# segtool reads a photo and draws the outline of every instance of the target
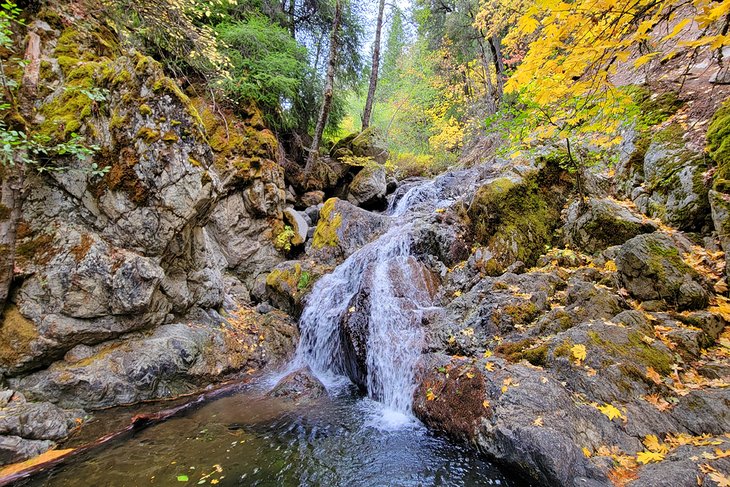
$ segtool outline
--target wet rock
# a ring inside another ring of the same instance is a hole
[[[591,254],[601,251],[613,245],[619,245],[640,234],[651,233],[657,229],[655,224],[616,202],[610,199],[589,198],[582,204],[578,202],[573,203],[567,210],[566,224],[563,229],[567,243],[571,246]]]
[[[383,166],[374,164],[368,164],[361,169],[354,178],[348,187],[347,200],[354,205],[369,209],[381,209],[385,206],[386,186],[386,174]]]
[[[707,292],[701,283],[699,274],[682,260],[679,250],[671,238],[664,234],[656,233],[635,237],[624,244],[618,254],[616,260],[620,281],[636,299],[647,301],[660,299],[681,309],[696,309],[706,307],[709,298]]]
[[[313,374],[309,367],[305,367],[289,374],[282,378],[272,390],[268,394],[269,396],[282,398],[299,402],[315,400],[327,394],[324,386]]]
[[[386,264],[385,277],[376,275],[375,270],[376,264],[370,267],[363,277],[360,287],[348,305],[348,311],[342,318],[340,326],[340,337],[345,367],[347,374],[353,382],[362,388],[366,388],[368,372],[367,357],[368,338],[370,333],[371,318],[377,309],[387,308],[389,304],[376,301],[386,299],[399,301],[391,307],[399,320],[410,320],[413,328],[421,327],[421,314],[414,311],[433,301],[440,284],[438,277],[413,257],[392,259]],[[376,279],[387,279],[390,293],[388,297],[375,294]]]
[[[266,297],[276,307],[294,316],[301,312],[302,300],[311,289],[314,283],[326,269],[309,261],[287,261],[276,266],[266,277]]]
[[[389,222],[387,218],[370,212],[357,207],[348,202],[331,197],[324,205],[320,211],[320,217],[313,238],[308,246],[307,253],[312,259],[323,263],[330,264],[343,260],[360,248],[384,233],[388,226]]]
[[[15,436],[0,436],[0,465],[15,463],[24,461],[39,455],[52,448],[56,444],[48,440],[31,440],[25,439]]]

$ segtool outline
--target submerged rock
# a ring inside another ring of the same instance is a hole
[[[324,386],[313,374],[309,367],[305,367],[289,374],[282,378],[272,390],[267,395],[274,397],[282,398],[299,402],[315,400],[327,394]]]

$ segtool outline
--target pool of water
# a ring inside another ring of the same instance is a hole
[[[492,465],[469,450],[433,434],[411,417],[386,409],[379,403],[359,396],[351,386],[344,386],[319,399],[298,404],[289,399],[269,397],[254,390],[240,392],[216,400],[169,420],[138,431],[23,483],[32,486],[181,486],[185,485],[254,486],[438,486],[454,485],[517,486],[515,482],[507,479]]]

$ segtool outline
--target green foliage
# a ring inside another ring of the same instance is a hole
[[[223,41],[230,47],[228,54],[232,62],[231,77],[224,81],[224,87],[229,94],[236,99],[244,101],[254,101],[270,115],[270,120],[280,126],[291,127],[293,122],[280,107],[289,106],[298,95],[308,69],[306,59],[306,50],[293,39],[288,31],[261,16],[253,16],[244,21],[220,24],[216,29]]]
[[[306,271],[302,271],[301,275],[297,284],[297,289],[301,291],[305,289],[310,285],[312,277],[310,273]]]
[[[290,252],[292,247],[292,241],[295,237],[295,233],[292,227],[288,225],[286,225],[283,230],[277,235],[274,241],[274,247],[281,252]]]

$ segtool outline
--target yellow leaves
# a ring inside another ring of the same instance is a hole
[[[544,424],[542,416],[538,416],[533,422],[534,427],[535,426],[542,427],[544,426]]]
[[[642,451],[637,454],[637,460],[639,463],[646,464],[653,462],[658,462],[664,459],[664,455],[660,453],[656,452],[648,451]]]
[[[717,305],[709,308],[708,310],[712,313],[721,315],[726,321],[730,321],[730,302],[727,298],[720,296],[715,297],[717,301]]]
[[[610,404],[606,404],[602,406],[595,404],[594,405],[600,412],[606,416],[611,420],[618,418],[621,419],[626,420],[626,417],[622,414],[620,410],[614,406]]]
[[[652,60],[655,57],[662,53],[660,52],[652,52],[639,57],[634,62],[634,67],[636,68],[640,67],[645,64]]]
[[[730,487],[730,478],[724,474],[717,472],[711,472],[708,477],[715,482],[719,487]]]
[[[489,401],[485,399],[482,404],[482,405],[484,409],[488,409],[491,405]]]
[[[584,447],[583,446],[582,451],[583,453],[586,458],[590,458],[592,457],[592,453],[588,448]]]
[[[576,363],[580,365],[586,358],[587,354],[585,345],[580,344],[576,344],[571,348],[571,352],[574,359],[575,359]]]
[[[604,265],[604,270],[608,272],[617,272],[617,267],[615,261],[611,260],[608,260]]]
[[[494,366],[496,365],[492,362],[486,362],[484,367],[485,369],[486,370],[490,372],[494,371]]]
[[[493,352],[489,350],[485,350],[484,354],[483,352],[483,356],[484,358],[488,358],[492,357],[493,353]]]
[[[435,398],[436,397],[434,392],[433,392],[432,388],[428,388],[425,395],[427,401],[433,401]]]
[[[539,27],[540,23],[530,15],[524,15],[519,19],[517,27],[522,33],[527,35],[531,34]]]
[[[693,19],[689,18],[685,18],[676,24],[671,32],[667,35],[661,39],[662,43],[677,36]]]
[[[644,438],[643,443],[647,449],[651,452],[659,453],[660,454],[665,455],[669,452],[669,447],[665,444],[660,442],[656,435],[648,435]]]
[[[461,296],[462,295],[462,291],[458,290],[456,291],[454,291],[453,296],[455,298],[457,298]]]
[[[468,372],[465,374],[467,378],[472,379],[476,376],[475,375],[473,372]]]
[[[510,386],[511,387],[516,387],[520,385],[516,381],[515,383],[513,378],[512,377],[508,377],[503,380],[503,387],[502,385],[501,391],[503,394],[507,392]]]
[[[652,394],[642,397],[659,411],[666,411],[672,408],[670,403],[660,396],[656,394]]]

